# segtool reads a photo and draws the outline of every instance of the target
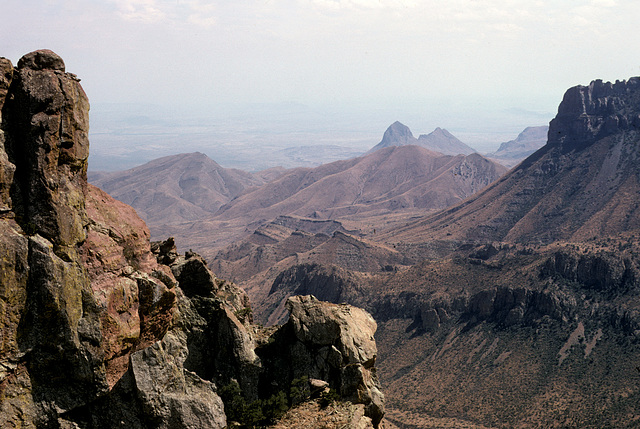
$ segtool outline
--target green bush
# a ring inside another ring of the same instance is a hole
[[[302,377],[292,380],[289,394],[290,404],[294,406],[306,401],[310,398],[310,393],[309,380],[307,376],[302,376]]]
[[[341,399],[340,395],[337,390],[333,389],[328,390],[330,391],[324,392],[322,393],[320,399],[320,404],[323,408]]]
[[[274,423],[282,417],[290,407],[285,392],[281,391],[264,400],[259,399],[248,403],[242,395],[242,392],[237,382],[233,381],[220,389],[218,393],[224,403],[225,413],[231,428],[231,422],[235,422],[240,428],[253,428],[266,426]]]

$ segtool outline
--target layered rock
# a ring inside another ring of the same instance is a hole
[[[577,86],[567,90],[559,107],[557,116],[551,121],[549,129],[549,145],[553,147],[560,147],[563,153],[576,149],[584,148],[603,138],[613,134],[631,130],[636,131],[640,128],[640,78],[636,77],[626,81],[606,82],[597,79],[586,86]]]

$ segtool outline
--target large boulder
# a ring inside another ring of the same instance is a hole
[[[258,350],[273,390],[283,389],[295,379],[305,376],[326,381],[344,399],[357,404],[365,404],[365,413],[377,427],[384,414],[384,398],[378,381],[374,364],[377,354],[376,344],[373,336],[377,327],[376,323],[370,314],[359,308],[344,304],[333,304],[320,301],[311,295],[290,297],[286,304],[290,314],[288,322],[272,336],[273,342]],[[266,388],[267,380],[263,378],[262,387]]]

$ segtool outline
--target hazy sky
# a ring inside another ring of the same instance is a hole
[[[69,70],[79,76],[93,106],[109,103],[148,103],[179,111],[212,109],[232,103],[299,103],[313,108],[352,112],[354,118],[371,114],[381,119],[381,131],[394,120],[407,121],[416,134],[428,132],[436,126],[462,129],[477,118],[508,127],[546,124],[556,111],[565,89],[578,84],[588,84],[592,79],[617,80],[640,74],[640,5],[634,0],[295,0],[1,0],[0,54],[16,62],[25,53],[40,48],[50,48],[62,56]]]

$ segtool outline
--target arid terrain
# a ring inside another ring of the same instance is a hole
[[[277,169],[255,175],[225,170],[199,153],[158,160],[170,174],[160,181],[153,164],[95,179],[100,185],[138,209],[148,219],[153,235],[174,236],[179,245],[202,252],[217,275],[235,282],[245,289],[253,303],[252,317],[269,326],[287,321],[286,301],[293,295],[313,295],[324,301],[353,304],[369,311],[377,321],[378,374],[387,397],[387,422],[400,428],[472,427],[636,427],[639,421],[637,365],[640,360],[640,312],[640,172],[640,78],[613,83],[599,81],[568,89],[550,126],[529,128],[488,156],[514,168],[510,170],[474,152],[442,128],[417,138],[399,121],[389,126],[380,143],[366,155],[313,168]],[[198,165],[207,165],[214,174],[200,175]]]

